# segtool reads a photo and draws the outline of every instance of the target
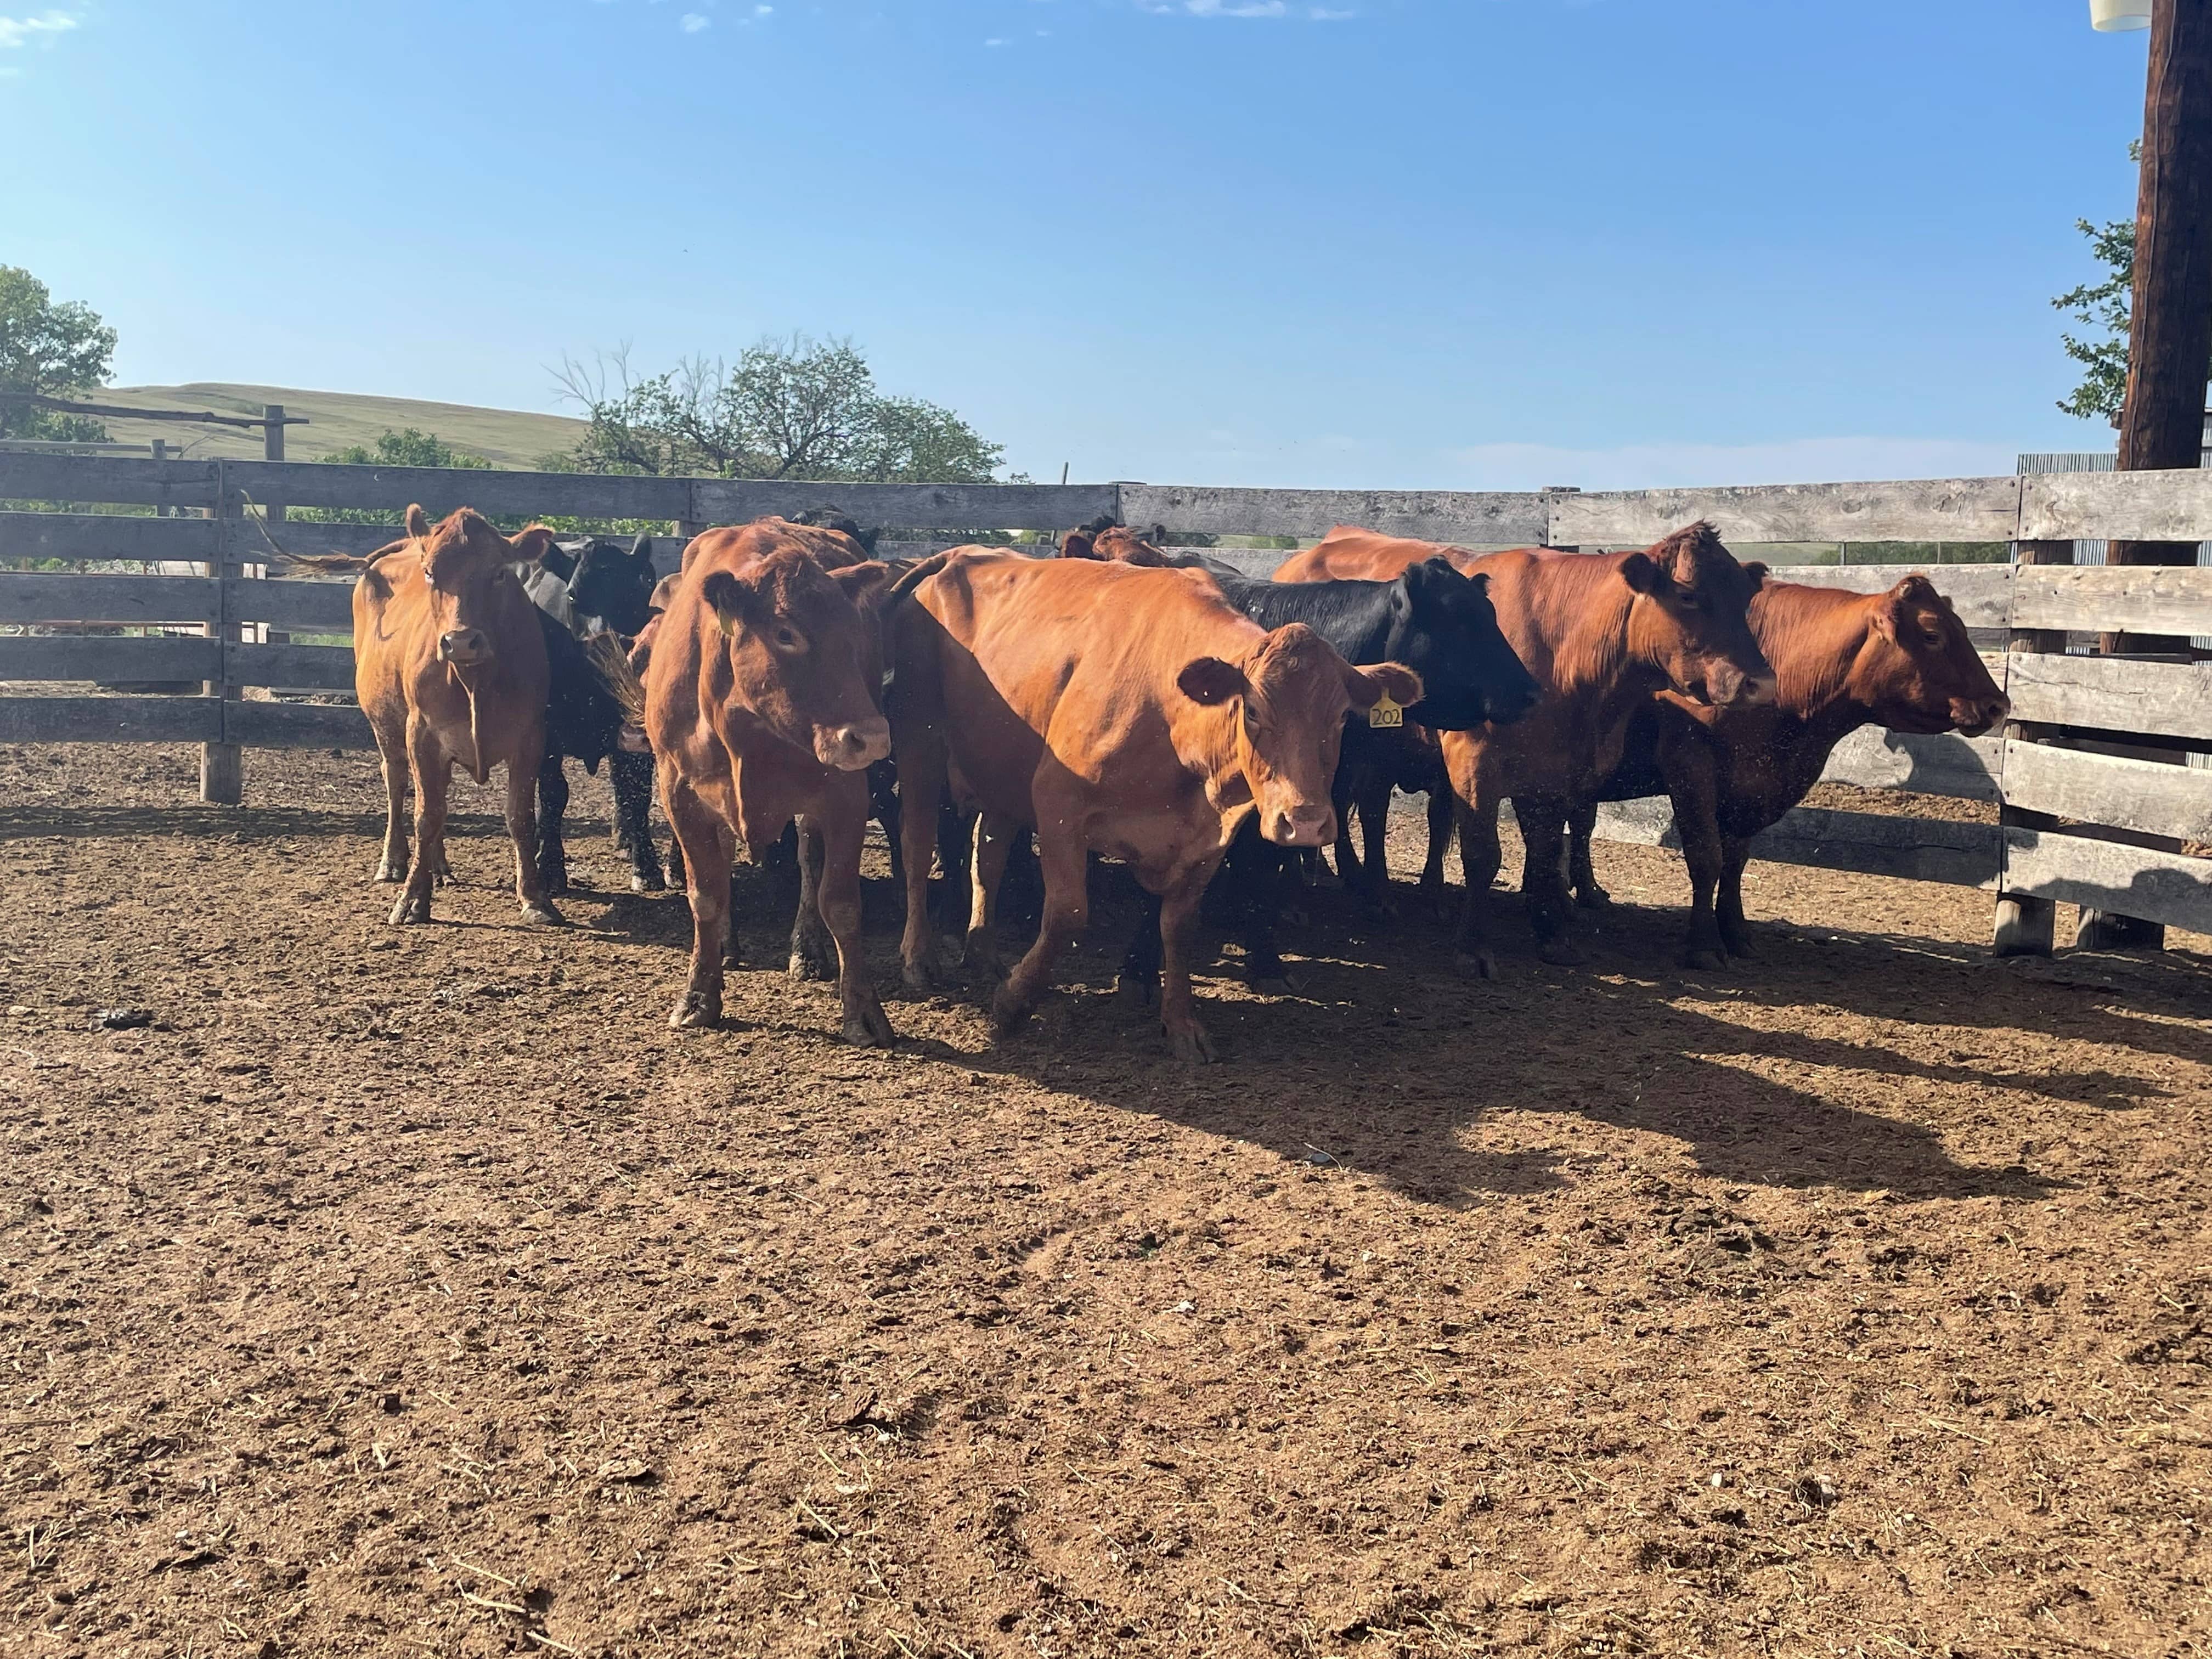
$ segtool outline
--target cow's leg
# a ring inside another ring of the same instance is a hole
[[[386,884],[404,882],[408,877],[409,853],[405,821],[409,771],[408,744],[404,728],[392,732],[380,726],[374,730],[387,798],[386,828],[374,881]]]
[[[1709,971],[1723,967],[1725,954],[1715,911],[1715,894],[1723,877],[1724,857],[1717,820],[1717,782],[1711,755],[1701,744],[1665,755],[1663,768],[1691,885],[1690,920],[1681,959],[1684,966]]]
[[[1575,903],[1584,909],[1603,909],[1612,904],[1611,896],[1598,883],[1595,876],[1591,847],[1598,810],[1597,802],[1577,803],[1571,811],[1569,820],[1568,879]]]
[[[1752,848],[1748,837],[1722,836],[1723,866],[1717,908],[1719,935],[1729,955],[1749,960],[1758,956],[1750,937],[1743,908],[1741,883]]]
[[[617,842],[631,866],[630,887],[634,892],[661,892],[667,886],[653,841],[650,823],[653,781],[653,760],[649,755],[618,751],[609,758],[610,781],[613,798]]]
[[[1088,856],[1085,840],[1062,823],[1049,830],[1040,828],[1036,842],[1045,890],[1038,937],[994,995],[992,1011],[994,1025],[1002,1035],[1018,1024],[1046,987],[1057,957],[1080,935],[1088,918]]]
[[[1387,914],[1389,908],[1387,839],[1389,809],[1394,787],[1388,775],[1376,770],[1362,780],[1355,798],[1360,815],[1364,837],[1361,896],[1370,908]]]
[[[867,770],[872,815],[884,828],[894,885],[903,885],[903,851],[902,843],[901,806],[894,763],[885,760],[874,763]]]
[[[1456,780],[1449,795],[1455,804],[1464,886],[1463,906],[1455,942],[1455,965],[1459,972],[1488,979],[1498,978],[1498,971],[1491,942],[1492,897],[1491,889],[1503,861],[1497,823],[1498,800],[1478,796],[1473,805],[1460,798]]]
[[[1444,899],[1446,848],[1450,838],[1454,818],[1455,798],[1447,781],[1440,777],[1432,781],[1426,797],[1427,845],[1420,884],[1424,898],[1440,909]]]
[[[431,895],[434,874],[444,864],[443,837],[448,807],[451,763],[428,723],[410,715],[406,733],[410,779],[415,793],[416,856],[390,920],[392,926],[428,922],[431,918]]]
[[[1190,1063],[1210,1063],[1218,1058],[1215,1047],[1195,1013],[1191,982],[1193,933],[1198,908],[1214,867],[1210,862],[1192,872],[1160,897],[1159,931],[1162,951],[1160,991],[1162,1023],[1176,1058]]]
[[[720,1023],[722,1004],[724,954],[730,935],[731,876],[735,840],[726,821],[701,801],[690,787],[674,775],[672,761],[661,762],[661,793],[677,845],[683,852],[695,937],[688,980],[669,1019],[672,1028],[710,1028]]]
[[[538,805],[536,860],[539,878],[546,894],[564,895],[568,890],[562,823],[571,795],[562,756],[557,752],[546,754],[538,767],[536,783]]]
[[[999,896],[1017,833],[1022,827],[1015,821],[985,811],[977,815],[970,862],[971,903],[963,949],[963,965],[997,978],[1004,968],[997,940]]]
[[[942,749],[928,733],[918,734],[900,749],[901,835],[906,908],[901,946],[903,982],[910,990],[926,994],[935,988],[935,934],[930,910],[930,879],[935,858],[939,816],[945,792],[945,758]]]
[[[1158,1000],[1161,963],[1159,896],[1148,892],[1144,893],[1144,912],[1117,975],[1117,992],[1131,994],[1141,1006],[1152,1007]]]
[[[825,981],[839,978],[838,952],[822,908],[821,884],[827,849],[825,836],[817,819],[805,816],[798,822],[798,862],[800,879],[799,894],[793,925],[787,973],[792,981]]]
[[[862,941],[862,896],[859,866],[870,811],[864,779],[839,777],[832,787],[850,790],[849,804],[833,803],[820,815],[802,819],[802,860],[817,863],[815,887],[820,919],[835,944],[843,1039],[860,1046],[889,1046],[896,1037],[867,970]]]
[[[550,900],[538,866],[538,827],[537,820],[537,790],[541,777],[542,736],[533,744],[528,733],[508,760],[505,781],[504,817],[516,860],[516,890],[526,924],[557,927],[567,924]]]
[[[1569,933],[1571,908],[1565,881],[1565,827],[1568,803],[1557,798],[1538,797],[1514,801],[1524,846],[1523,900],[1542,961],[1555,966],[1577,966],[1583,961]]]
[[[1276,930],[1289,894],[1296,891],[1297,860],[1295,854],[1266,842],[1258,833],[1255,817],[1246,817],[1221,864],[1221,877],[1230,884],[1246,957],[1246,980],[1254,989],[1278,994],[1293,993],[1302,988],[1279,957]]]

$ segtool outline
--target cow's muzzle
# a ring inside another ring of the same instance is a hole
[[[465,628],[452,630],[441,635],[438,646],[438,655],[441,660],[456,667],[478,666],[490,660],[494,654],[489,637],[479,629]]]
[[[1275,844],[1288,847],[1318,848],[1333,842],[1336,835],[1335,812],[1329,805],[1299,805],[1264,812],[1261,828],[1264,837]]]
[[[889,722],[880,715],[861,721],[836,726],[816,726],[814,734],[814,751],[820,763],[841,770],[860,770],[890,756],[890,745]]]
[[[1748,674],[1731,665],[1722,663],[1714,665],[1706,676],[1707,700],[1718,708],[1745,708],[1772,706],[1777,701],[1777,684],[1771,672]]]
[[[2008,699],[2001,695],[1992,698],[1954,697],[1948,701],[1952,721],[1960,732],[1969,737],[1978,737],[1986,733],[2006,718],[2009,711]]]

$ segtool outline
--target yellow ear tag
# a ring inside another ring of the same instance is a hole
[[[1404,721],[1404,708],[1384,693],[1368,712],[1368,722],[1371,728],[1384,729],[1402,727]]]
[[[718,632],[726,639],[733,637],[735,628],[734,621],[730,615],[718,609],[714,611]]]

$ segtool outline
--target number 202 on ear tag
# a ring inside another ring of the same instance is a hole
[[[1404,720],[1403,707],[1398,704],[1385,693],[1369,711],[1368,719],[1370,727],[1380,729],[1401,727]]]

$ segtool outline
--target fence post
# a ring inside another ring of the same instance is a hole
[[[282,462],[285,458],[285,413],[283,405],[264,405],[264,459]],[[264,505],[264,524],[270,526],[283,522],[286,514],[285,506],[266,501]],[[256,630],[263,642],[273,644],[289,643],[289,634],[272,631],[264,623]],[[265,576],[270,574],[269,567],[264,564],[261,572]]]
[[[219,679],[208,683],[206,690],[222,702],[234,699],[234,692],[228,682],[228,647],[238,634],[231,617],[231,579],[237,568],[232,557],[232,504],[223,464],[216,462],[215,504],[206,512],[216,523],[210,573],[219,583],[219,621],[212,630],[219,644]],[[202,744],[200,798],[206,804],[239,805],[242,799],[242,758],[240,746],[224,740]]]
[[[2055,945],[2056,902],[2046,898],[2001,894],[1996,903],[1992,949],[1996,956],[2051,955]],[[2063,653],[2068,641],[2064,630],[2013,629],[2008,633],[2008,658],[2016,653]],[[2014,544],[2017,566],[2072,564],[2075,544],[2067,541],[2024,541]],[[2005,828],[2045,830],[2054,826],[2046,814],[2022,811],[2000,800],[2001,836]],[[2023,740],[2035,734],[2035,728],[2018,722],[2008,722],[2003,732],[2008,740]],[[2001,838],[2000,849],[2001,871],[2006,856]]]

